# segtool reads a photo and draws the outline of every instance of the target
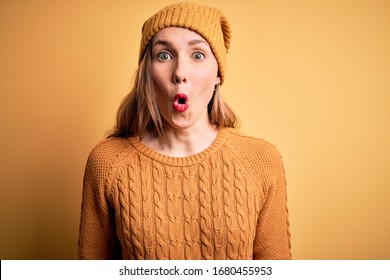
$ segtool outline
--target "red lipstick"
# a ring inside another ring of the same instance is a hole
[[[184,112],[188,109],[189,105],[188,101],[188,97],[186,94],[182,93],[179,93],[175,95],[174,101],[173,105],[175,109],[179,112]]]

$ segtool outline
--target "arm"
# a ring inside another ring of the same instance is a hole
[[[291,259],[291,238],[289,228],[289,223],[286,190],[286,183],[284,169],[281,157],[274,147],[265,156],[270,157],[267,161],[267,165],[270,165],[265,169],[266,179],[263,181],[266,186],[263,186],[264,194],[264,201],[258,219],[256,234],[254,242],[253,259]]]
[[[105,164],[105,160],[99,150],[95,149],[90,155],[86,167],[84,178],[81,217],[79,233],[78,254],[79,259],[121,259],[121,248],[116,234],[115,217],[114,211],[109,205],[106,196],[106,178],[109,165]]]

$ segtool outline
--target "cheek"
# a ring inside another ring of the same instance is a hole
[[[155,88],[158,89],[164,88],[164,84],[166,84],[168,80],[168,73],[167,69],[163,69],[157,65],[152,65],[152,75],[153,83]]]
[[[213,71],[198,71],[197,74],[197,79],[196,84],[197,84],[207,93],[213,92],[216,84],[218,83],[217,72],[217,70]]]
[[[197,71],[195,71],[195,75],[197,76],[199,81],[204,81],[202,82],[206,85],[212,85],[214,88],[215,84],[219,83],[218,72],[218,65],[216,61],[210,61],[208,64],[203,66],[202,69],[197,69]]]

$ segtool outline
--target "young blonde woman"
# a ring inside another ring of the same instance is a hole
[[[224,14],[217,9],[188,3],[177,3],[164,8],[148,19],[143,25],[138,69],[133,89],[120,106],[117,117],[117,123],[113,133],[94,148],[89,157],[85,172],[79,241],[79,258],[86,259],[291,259],[285,176],[281,158],[274,146],[262,140],[240,134],[235,128],[237,124],[236,116],[222,99],[219,89],[225,80],[226,68],[226,55],[229,49],[231,34],[230,26]]]

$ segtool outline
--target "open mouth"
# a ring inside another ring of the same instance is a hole
[[[183,112],[187,110],[189,106],[188,100],[188,96],[186,94],[182,93],[179,93],[175,95],[174,101],[173,105],[177,112]]]

